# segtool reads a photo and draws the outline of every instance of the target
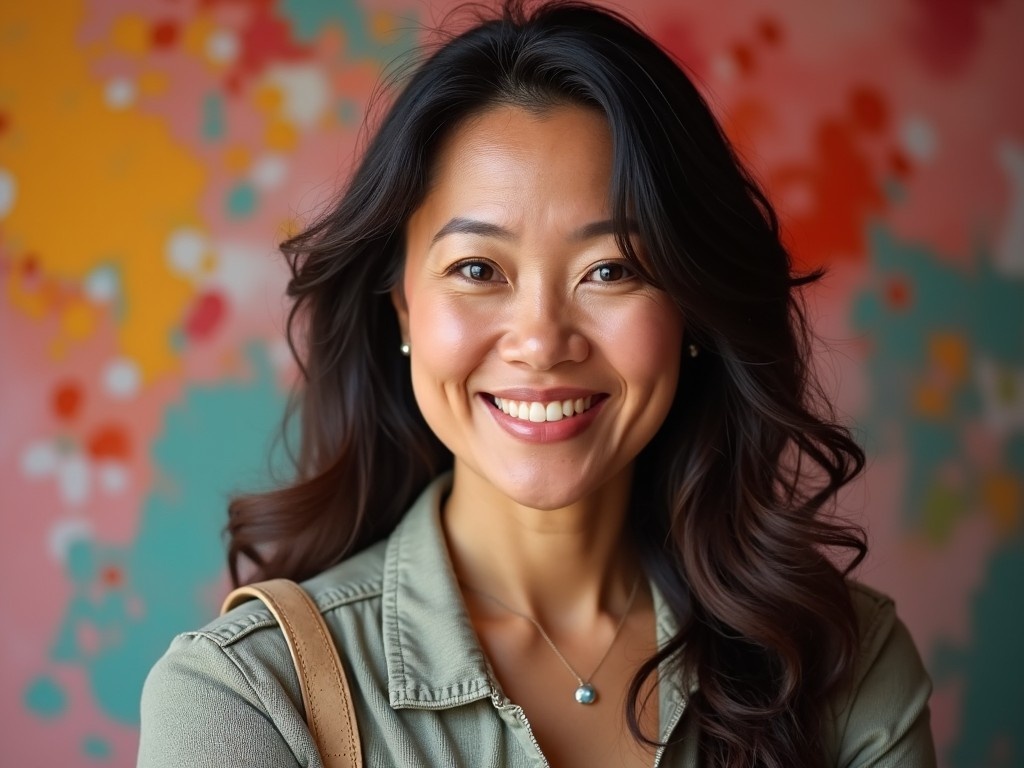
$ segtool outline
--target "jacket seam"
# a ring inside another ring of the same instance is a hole
[[[210,629],[204,629],[183,633],[187,635],[202,635],[223,648],[228,647],[257,631],[270,627],[278,627],[278,622],[265,607],[256,609],[234,619],[228,625]],[[331,612],[349,605],[380,598],[382,593],[379,589],[375,592],[367,592],[346,596],[333,596],[324,602],[314,595],[314,600],[321,615]],[[229,629],[230,625],[245,623],[245,626]]]

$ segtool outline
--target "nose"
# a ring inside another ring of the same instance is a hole
[[[553,291],[538,290],[529,292],[517,291],[510,308],[510,319],[507,330],[499,340],[498,351],[505,362],[524,364],[536,370],[549,370],[562,363],[584,361],[589,354],[590,346],[586,336],[580,327],[570,302]]]

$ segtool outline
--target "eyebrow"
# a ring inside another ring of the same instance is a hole
[[[447,235],[454,234],[467,234],[513,241],[517,238],[516,234],[510,230],[493,223],[460,217],[454,217],[437,231],[431,240],[431,246]],[[590,223],[574,231],[570,236],[571,240],[580,241],[616,233],[615,222],[609,219]],[[629,218],[626,223],[628,231],[635,233],[638,229],[636,222]]]

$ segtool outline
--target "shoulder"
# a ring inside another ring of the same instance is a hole
[[[294,765],[296,756],[310,756],[315,750],[302,716],[302,697],[289,649],[275,618],[261,601],[251,599],[199,629],[178,635],[147,676],[141,703],[142,717],[140,765],[207,764],[192,754],[190,745],[225,741],[219,734],[235,734],[223,748],[245,764]],[[302,584],[314,600],[339,646],[364,655],[360,667],[368,674],[382,675],[379,617],[385,542],[381,542]],[[261,761],[254,762],[252,734],[260,733]]]
[[[932,766],[935,759],[930,730],[928,703],[932,688],[931,682],[911,635],[897,614],[894,601],[885,594],[852,580],[849,589],[859,628],[859,645],[851,685],[836,702],[834,709],[838,758],[837,764],[843,766],[874,766],[893,765]]]
[[[350,608],[380,600],[383,584],[385,540],[380,542],[302,583],[303,586],[330,625]],[[277,627],[277,622],[269,610],[261,601],[254,599],[241,604],[194,632],[186,634],[203,636],[221,647],[227,647],[242,641],[251,634],[267,627]]]

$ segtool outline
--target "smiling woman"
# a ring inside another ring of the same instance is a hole
[[[808,335],[797,291],[818,275],[793,275],[772,207],[734,156],[700,94],[675,62],[626,19],[585,3],[507,3],[500,18],[482,21],[438,48],[405,83],[337,205],[305,232],[282,244],[292,266],[290,338],[305,377],[295,399],[302,430],[294,483],[273,492],[234,499],[228,527],[232,576],[303,578],[344,660],[365,760],[369,765],[870,766],[934,764],[926,704],[931,686],[891,601],[847,578],[867,548],[859,531],[822,514],[863,465],[863,453],[832,417],[809,372]],[[140,765],[321,765],[284,638],[269,612],[247,603],[198,632],[180,636],[149,676],[144,695]]]

